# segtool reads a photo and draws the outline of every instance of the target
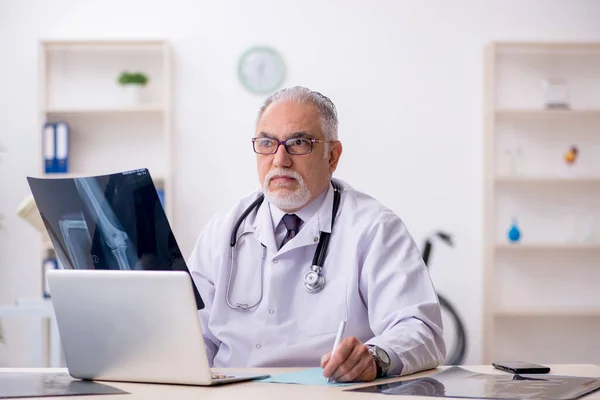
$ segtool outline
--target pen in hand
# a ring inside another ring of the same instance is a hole
[[[330,358],[330,361],[333,356],[337,347],[341,341],[342,338],[344,333],[346,322],[345,320],[342,320],[339,327],[335,341],[332,350]],[[329,376],[327,379],[328,384],[331,381]]]

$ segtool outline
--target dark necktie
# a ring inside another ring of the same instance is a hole
[[[294,214],[286,214],[283,218],[283,223],[287,229],[287,233],[282,242],[280,248],[281,248],[298,233],[300,226],[302,222],[301,218]]]

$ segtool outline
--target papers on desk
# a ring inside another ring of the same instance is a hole
[[[458,367],[452,367],[439,373],[427,377],[383,384],[355,389],[346,389],[346,391],[377,393],[392,395],[401,395],[456,398],[498,399],[545,399],[568,400],[576,398],[600,388],[600,378],[565,376],[546,374],[484,374],[471,371]]]
[[[323,375],[323,368],[310,368],[299,371],[272,375],[268,378],[257,381],[263,383],[280,383],[293,384],[312,385],[335,386],[346,386],[352,383],[340,383],[334,382],[328,383],[326,378]]]
[[[26,372],[2,372],[0,375],[0,399],[13,398],[38,397],[63,396],[71,395],[124,394],[129,394],[129,393],[110,386],[89,381],[75,380],[66,373],[48,373]]]

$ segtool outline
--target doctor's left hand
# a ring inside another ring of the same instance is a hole
[[[321,366],[324,370],[323,375],[336,382],[371,381],[376,378],[377,368],[374,360],[367,348],[361,341],[354,337],[348,337],[340,342],[335,351],[335,354],[331,355],[331,351],[321,358]]]

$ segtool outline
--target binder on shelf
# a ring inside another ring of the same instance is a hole
[[[159,198],[159,200],[164,210],[165,208],[165,193],[163,188],[158,187],[156,190]]]
[[[48,257],[43,260],[42,267],[42,271],[43,293],[43,298],[50,298],[50,292],[48,283],[46,277],[46,273],[48,270],[57,269],[59,268],[57,259],[54,257]]]
[[[43,154],[46,173],[64,173],[68,172],[69,140],[69,126],[64,122],[49,123],[49,122],[44,124],[43,133]]]
[[[57,161],[56,168],[56,172],[61,173],[68,173],[69,140],[69,129],[68,125],[64,122],[59,122],[55,124],[56,149],[56,153],[55,151]]]
[[[55,152],[56,142],[55,125],[52,123],[45,123],[43,130],[43,155],[46,173],[51,173],[55,172],[56,168],[55,166],[56,156]]]

